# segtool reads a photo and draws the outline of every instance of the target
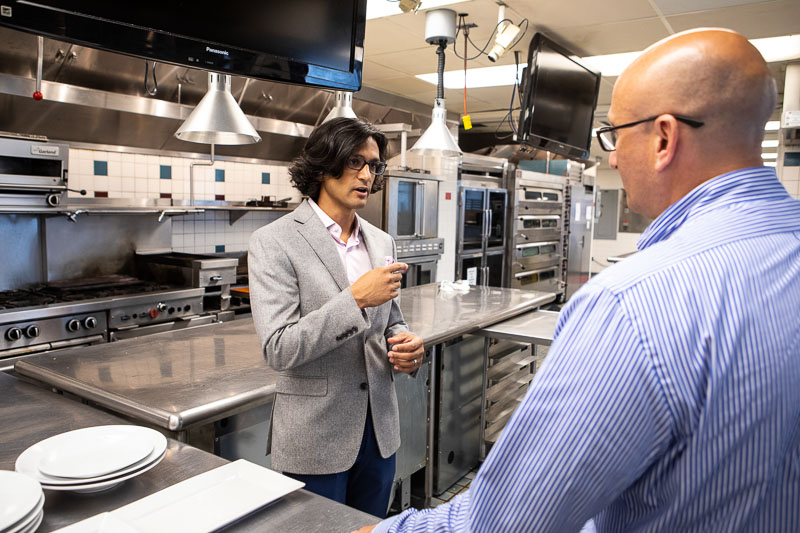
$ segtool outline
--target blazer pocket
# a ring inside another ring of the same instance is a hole
[[[327,395],[328,391],[328,386],[327,377],[312,377],[293,375],[281,375],[277,376],[276,387],[276,392],[291,395],[316,396],[322,397]]]

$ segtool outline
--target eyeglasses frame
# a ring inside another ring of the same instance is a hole
[[[601,138],[602,134],[613,132],[617,130],[631,127],[648,122],[653,121],[664,115],[669,115],[673,117],[678,121],[686,124],[693,128],[698,128],[704,125],[704,122],[689,117],[668,113],[662,113],[648,118],[620,125],[616,126],[608,126],[597,129],[595,133],[601,148],[603,150],[607,152],[612,152],[616,150],[616,143],[614,143],[614,147],[610,149],[606,147],[605,141]]]
[[[352,158],[360,158],[364,163],[358,168],[350,167],[346,161],[344,166],[349,169],[357,172],[361,172],[365,166],[368,166],[369,172],[374,176],[379,176],[384,174],[387,168],[386,162],[382,161],[367,161],[364,157],[359,154],[353,154],[347,158],[348,160]],[[374,172],[369,166],[373,164],[383,164],[383,170],[379,173]]]

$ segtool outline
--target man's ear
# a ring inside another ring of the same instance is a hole
[[[655,121],[653,129],[654,137],[653,141],[654,159],[654,170],[658,171],[662,171],[670,165],[676,154],[679,143],[679,129],[678,121],[671,115],[665,114],[658,117]]]

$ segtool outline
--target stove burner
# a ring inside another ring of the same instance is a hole
[[[8,291],[0,291],[0,309],[15,309],[24,307],[41,306],[55,303],[76,302],[94,299],[159,291],[172,290],[172,286],[121,275],[113,275],[94,278],[87,278],[55,281],[25,289],[20,289]]]

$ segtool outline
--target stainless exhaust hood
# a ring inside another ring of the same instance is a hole
[[[157,64],[158,93],[152,98],[145,90],[145,60],[52,40],[44,39],[42,101],[34,101],[37,51],[37,36],[0,27],[0,40],[6,44],[0,50],[0,130],[45,136],[54,140],[81,143],[128,146],[167,151],[207,153],[207,146],[178,141],[173,134],[206,93],[207,72],[165,64]],[[334,91],[233,77],[232,94],[263,139],[261,143],[242,146],[218,146],[218,155],[288,162],[300,152],[307,136],[334,106]],[[428,105],[365,87],[354,95],[353,107],[357,115],[378,124],[401,123],[410,124],[414,130],[424,130],[430,122],[430,110]],[[399,141],[391,144],[391,156],[399,150]],[[458,116],[449,112],[448,119],[457,120]]]

